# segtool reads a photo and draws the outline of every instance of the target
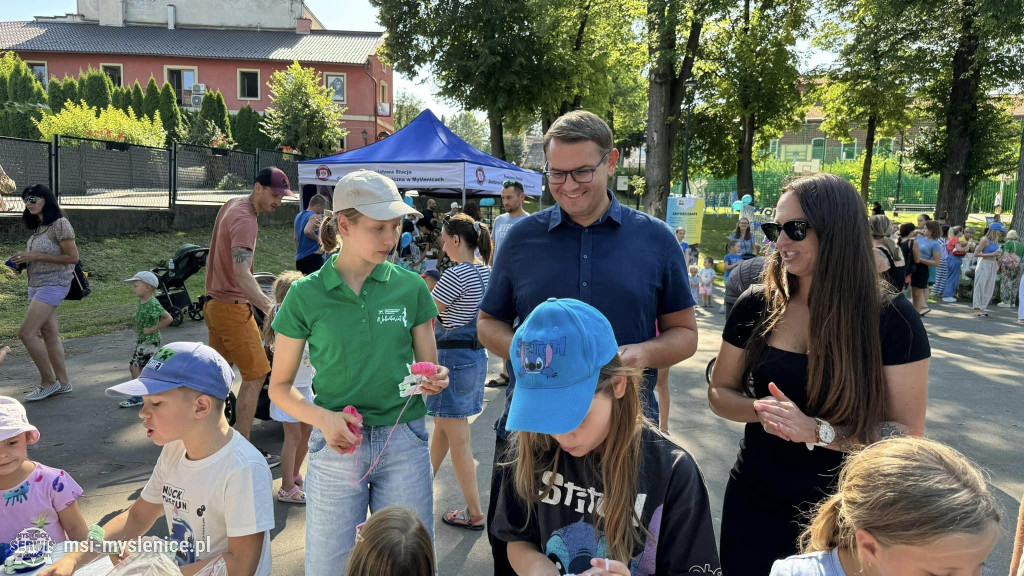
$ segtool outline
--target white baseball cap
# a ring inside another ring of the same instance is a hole
[[[5,396],[0,396],[0,441],[7,440],[22,433],[29,432],[28,443],[33,444],[39,440],[40,435],[38,429],[29,423],[25,410],[21,403],[13,398]]]
[[[422,218],[422,214],[404,202],[393,180],[373,171],[365,170],[357,170],[342,177],[337,184],[333,196],[333,208],[335,212],[354,208],[367,217],[377,220],[390,220],[411,214]]]
[[[152,287],[157,288],[159,287],[159,282],[155,274],[149,271],[140,271],[131,278],[123,281],[128,282],[140,281]]]
[[[459,206],[458,202],[452,202],[450,206],[451,209],[455,209],[460,208],[460,204]]]

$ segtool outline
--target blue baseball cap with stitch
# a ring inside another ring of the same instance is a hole
[[[190,342],[176,342],[165,345],[154,355],[143,369],[139,378],[106,389],[106,396],[142,396],[164,392],[179,387],[186,387],[217,399],[227,399],[233,379],[233,373],[227,361],[212,348],[202,343]]]
[[[588,413],[598,384],[601,369],[616,356],[618,347],[614,332],[608,320],[595,308],[578,300],[552,298],[535,308],[515,332],[510,349],[510,357],[516,379],[506,429],[548,434],[565,434],[580,426]]]

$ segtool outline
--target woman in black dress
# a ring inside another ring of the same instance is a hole
[[[725,492],[720,549],[724,576],[755,576],[769,574],[773,561],[796,553],[801,516],[832,491],[845,453],[885,436],[902,433],[921,435],[924,429],[930,351],[925,330],[916,311],[903,295],[896,295],[877,274],[866,210],[856,190],[845,179],[829,174],[817,174],[797,180],[783,189],[773,221],[762,227],[768,239],[776,243],[759,285],[752,286],[737,300],[725,326],[722,343],[710,381],[709,400],[714,413],[729,420],[746,423],[744,437]]]

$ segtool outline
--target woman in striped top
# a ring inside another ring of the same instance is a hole
[[[450,510],[441,518],[446,524],[473,530],[484,530],[485,516],[481,506],[470,442],[470,430],[468,418],[482,412],[487,363],[486,352],[477,337],[476,319],[489,277],[493,245],[488,227],[463,213],[443,220],[441,238],[444,252],[452,262],[451,267],[444,271],[432,292],[439,311],[439,317],[435,327],[439,363],[449,369],[450,385],[442,393],[425,398],[428,412],[434,419],[434,430],[430,447],[430,454],[435,476],[442,462],[450,450],[457,479],[466,502],[466,510]],[[475,257],[478,249],[482,262]]]

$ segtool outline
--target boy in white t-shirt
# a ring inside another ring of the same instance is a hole
[[[185,575],[193,575],[221,555],[231,576],[266,576],[271,574],[270,532],[275,526],[272,493],[272,475],[262,454],[229,426],[224,415],[224,400],[228,395],[233,375],[228,363],[216,352],[205,344],[180,342],[165,345],[153,357],[137,379],[107,389],[107,396],[141,396],[145,399],[140,414],[149,438],[163,449],[147,485],[128,511],[121,513],[103,526],[106,541],[132,541],[146,534],[160,517],[165,516],[170,537],[179,547],[175,560]],[[91,553],[69,553],[51,568],[54,574],[70,574],[99,555]]]

